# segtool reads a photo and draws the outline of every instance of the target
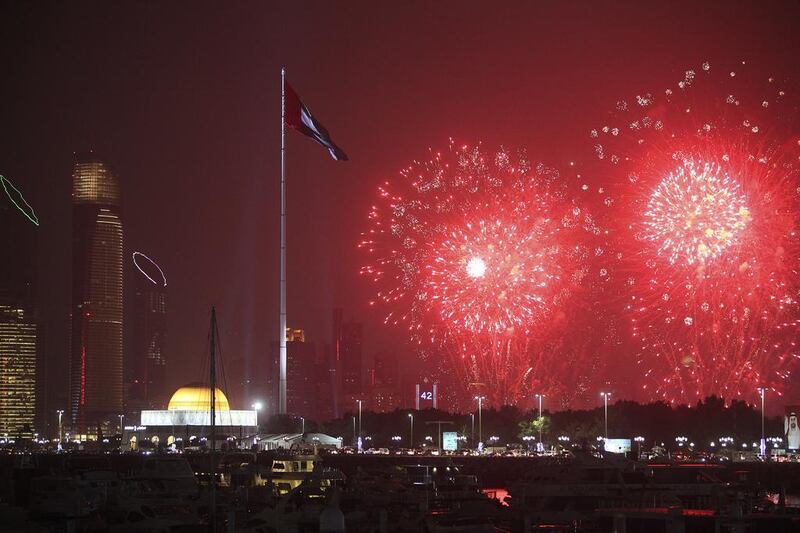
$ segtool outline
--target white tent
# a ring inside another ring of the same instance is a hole
[[[288,434],[273,434],[259,435],[257,439],[259,450],[268,450],[306,448],[316,446],[338,449],[342,447],[342,439],[333,437],[320,433],[306,433],[304,434],[294,433]]]

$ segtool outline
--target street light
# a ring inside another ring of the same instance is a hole
[[[761,433],[760,450],[760,454],[763,459],[766,453],[765,426],[765,400],[766,388],[760,387],[757,389],[760,394],[761,402]]]
[[[474,413],[470,413],[471,423],[471,434],[470,439],[473,444],[474,442],[475,422],[475,418]]]
[[[642,436],[638,436],[634,438],[634,440],[637,444],[637,450],[638,448],[637,455],[637,459],[641,459],[641,446],[645,439]]]
[[[542,414],[542,401],[545,395],[539,394],[534,395],[538,400],[539,423],[539,443],[543,443],[542,436],[543,427]]]
[[[409,448],[412,449],[414,448],[413,436],[414,418],[413,413],[408,413],[408,416],[410,420],[410,431]]]
[[[119,426],[120,434],[122,434],[123,428],[123,420],[125,415],[124,414],[120,414],[118,415],[119,419]]]
[[[256,422],[258,417],[258,413],[263,407],[263,406],[262,402],[257,400],[252,405],[251,403],[251,407],[255,412],[256,410]]]
[[[478,402],[478,416],[479,438],[479,446],[482,442],[482,402],[485,397],[481,396],[476,396],[475,398]]]
[[[64,409],[60,409],[56,411],[58,416],[58,422],[59,438],[59,442],[63,441],[62,440],[62,416],[64,413]]]
[[[606,392],[602,392],[600,393],[604,400],[604,417],[605,421],[604,426],[604,436],[607,441],[608,437],[608,399],[612,393]]]
[[[356,402],[358,406],[358,436],[357,443],[360,441],[362,433],[362,400],[356,400]]]
[[[301,434],[303,434],[304,436],[305,430],[305,420],[303,416],[299,417],[301,421]]]
[[[353,425],[353,433],[354,441],[353,439],[354,445],[358,446],[357,445],[357,441],[356,426],[356,417],[354,416],[352,417]]]

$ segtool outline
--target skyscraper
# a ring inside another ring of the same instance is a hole
[[[167,280],[161,268],[151,259],[141,252],[134,252],[133,259],[135,269],[135,290],[133,316],[133,353],[126,356],[126,364],[130,371],[127,381],[130,386],[127,401],[127,410],[139,411],[144,408],[152,408],[165,404],[169,396],[165,381],[167,364],[165,351],[166,325],[166,292]]]
[[[287,327],[287,413],[292,415],[310,418],[317,418],[316,408],[317,404],[316,392],[317,370],[316,352],[314,344],[306,341],[302,330],[292,330]]]
[[[7,434],[11,437],[35,431],[35,418],[37,406],[42,414],[40,387],[44,382],[42,369],[38,361],[39,333],[37,325],[35,298],[37,226],[19,210],[20,197],[11,182],[4,182],[0,190],[0,248],[6,255],[0,264],[0,435]]]
[[[306,341],[304,330],[286,327],[287,363],[287,414],[309,418],[318,419],[317,402],[318,363],[314,344]],[[278,398],[278,369],[279,347],[277,342],[272,344],[272,352],[269,385],[271,392],[268,400],[272,406],[276,406]]]
[[[6,434],[10,437],[33,432],[36,400],[36,370],[37,348],[36,323],[27,315],[25,310],[18,306],[12,307],[0,304],[0,434]]]
[[[340,342],[340,352],[342,372],[342,385],[343,393],[347,396],[354,395],[358,395],[364,392],[363,381],[363,356],[362,352],[363,336],[363,324],[355,322],[345,322],[342,326],[342,336]]]
[[[369,394],[367,402],[369,409],[378,412],[388,412],[402,406],[401,395],[398,385],[398,362],[395,353],[379,352],[374,355],[373,367],[369,371]]]
[[[115,428],[117,415],[122,414],[123,404],[123,228],[120,216],[120,191],[117,179],[107,165],[92,153],[75,154],[73,172],[72,310],[70,377],[70,417],[74,433],[94,435],[98,427]]]
[[[339,416],[343,410],[348,410],[355,399],[363,399],[364,390],[362,345],[363,341],[363,327],[362,323],[344,321],[342,308],[334,308],[333,313],[333,327],[331,372],[333,377],[332,384],[333,393],[337,403],[334,416]]]

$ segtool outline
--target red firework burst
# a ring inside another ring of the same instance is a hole
[[[706,62],[699,74],[689,70],[681,83],[659,96],[639,96],[634,106],[620,101],[615,118],[618,124],[592,131],[596,154],[616,185],[615,214],[628,213],[617,227],[615,243],[623,253],[616,273],[625,283],[633,337],[639,341],[639,360],[648,378],[642,388],[670,401],[712,395],[753,397],[760,386],[782,393],[796,364],[800,246],[798,239],[798,139],[791,134],[794,112],[784,90],[770,77],[763,92],[746,85],[738,72],[725,72],[720,81]]]
[[[568,199],[567,187],[557,172],[540,165],[533,169],[523,155],[513,161],[510,153],[502,149],[490,158],[478,147],[452,148],[447,154],[437,154],[427,163],[415,163],[401,173],[401,179],[393,186],[403,192],[392,193],[387,182],[379,191],[381,202],[369,213],[373,225],[360,246],[368,249],[377,260],[361,270],[379,286],[378,298],[391,307],[386,323],[407,322],[413,339],[432,352],[446,354],[464,382],[475,385],[495,403],[515,403],[534,387],[551,393],[557,387],[576,389],[578,384],[547,370],[547,358],[560,355],[543,351],[544,342],[564,313],[554,313],[583,284],[588,272],[587,237],[599,233],[591,216]],[[587,368],[576,361],[574,372]]]
[[[671,264],[684,262],[689,265],[711,261],[735,244],[747,226],[750,216],[746,201],[736,180],[723,173],[721,165],[684,160],[659,183],[648,199],[642,222],[645,229],[644,238],[656,245],[658,255],[666,255]]]

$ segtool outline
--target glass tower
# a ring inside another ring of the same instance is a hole
[[[70,415],[74,433],[96,436],[100,430],[115,431],[117,416],[123,412],[123,232],[120,214],[120,193],[117,178],[104,162],[91,153],[82,153],[74,157],[72,198],[73,208],[71,346],[70,371]]]

